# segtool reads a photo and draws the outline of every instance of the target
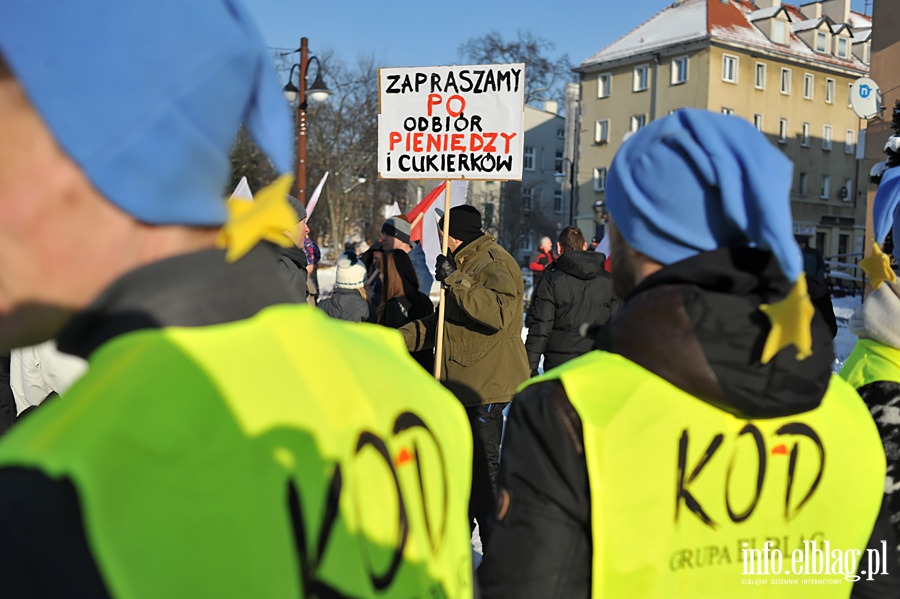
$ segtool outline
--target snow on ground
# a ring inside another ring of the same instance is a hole
[[[856,337],[850,331],[848,327],[848,320],[853,313],[861,304],[861,296],[848,296],[837,298],[833,298],[834,311],[838,326],[838,332],[834,340],[834,344],[835,360],[833,366],[834,372],[839,372],[848,357],[852,351],[856,341]]]

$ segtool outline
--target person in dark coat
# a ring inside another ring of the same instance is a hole
[[[408,254],[414,267],[418,282],[418,288],[425,296],[429,295],[434,279],[432,271],[428,266],[422,243],[412,240],[412,229],[411,224],[405,215],[397,215],[386,219],[381,230],[382,242],[386,250],[401,250]]]
[[[790,202],[792,164],[746,121],[686,108],[646,126],[622,146],[611,164],[607,184],[615,292],[625,302],[601,331],[600,348],[570,362],[521,390],[511,404],[501,462],[498,522],[478,574],[484,599],[524,599],[610,597],[748,597],[741,546],[761,549],[766,538],[809,539],[807,529],[858,555],[883,550],[889,574],[852,579],[868,567],[865,560],[847,566],[846,588],[827,596],[900,597],[893,534],[883,500],[885,457],[874,421],[855,390],[832,373],[833,346],[826,324],[814,311],[806,294],[800,252],[792,236]],[[803,499],[789,493],[798,478],[816,482],[804,486]],[[804,583],[799,574],[788,574],[794,584]]]
[[[319,302],[318,306],[330,317],[351,322],[366,322],[370,320],[370,308],[366,297],[364,288],[366,273],[365,264],[352,252],[346,252],[339,257],[337,264],[336,280],[332,296]]]
[[[803,262],[803,266],[807,281],[810,298],[815,308],[824,318],[832,334],[832,338],[836,336],[838,328],[831,297],[827,282],[827,271],[825,262],[821,252],[809,246],[809,236],[796,236],[795,238],[801,250]]]
[[[404,250],[394,250],[384,253],[381,263],[383,285],[382,302],[378,309],[376,323],[396,329],[410,322],[424,318],[434,313],[434,306],[429,297],[420,291],[417,276],[409,255]],[[414,359],[428,372],[432,372],[434,368],[434,354],[431,348],[410,352]]]
[[[297,214],[298,221],[294,229],[288,232],[288,237],[292,240],[292,245],[285,247],[281,246],[277,247],[279,258],[279,272],[282,278],[297,296],[300,302],[306,301],[310,303],[310,297],[308,291],[308,267],[307,254],[302,243],[310,231],[306,223],[307,214],[304,206],[298,199],[292,196],[288,196],[288,202]]]
[[[591,350],[594,341],[583,334],[589,329],[595,330],[607,322],[617,304],[612,291],[612,277],[604,270],[605,254],[586,251],[587,245],[580,229],[576,227],[567,227],[561,232],[558,242],[559,258],[544,275],[542,284],[535,290],[526,319],[528,334],[525,344],[532,376],[537,375],[540,358],[544,356],[543,370],[547,371]]]

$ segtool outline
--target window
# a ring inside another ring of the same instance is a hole
[[[636,132],[637,131],[646,125],[646,115],[636,115],[631,117],[631,132]]]
[[[863,46],[863,62],[868,65],[870,64],[871,60],[871,42],[866,42]]]
[[[839,234],[838,245],[838,255],[843,258],[848,252],[849,239],[849,235],[845,234]]]
[[[737,73],[738,57],[733,55],[723,54],[722,71],[722,80],[728,82],[733,83],[737,83]]]
[[[786,68],[782,68],[781,71],[780,90],[782,94],[789,95],[791,91],[791,70]]]
[[[542,193],[540,188],[536,188],[538,189],[533,189],[532,194],[532,204],[537,210],[541,211],[541,197]]]
[[[856,148],[855,137],[856,139],[855,131],[848,129],[845,135],[845,154],[854,154]]]
[[[563,173],[563,151],[555,151],[554,169],[554,173]]]
[[[594,143],[597,144],[606,144],[609,140],[609,120],[607,119],[596,120],[595,126]]]
[[[810,129],[811,131],[810,123],[806,122],[802,123],[801,136],[801,147],[810,147]]]
[[[525,146],[523,149],[523,166],[524,170],[535,170],[535,148],[533,147]]]
[[[823,130],[823,145],[822,143],[823,150],[829,151],[832,149],[833,131],[831,125],[824,125]]]
[[[533,190],[530,188],[522,188],[522,210],[529,213],[532,209],[533,203]]]
[[[783,144],[787,143],[788,137],[788,120],[782,117],[779,122],[779,133],[778,142]]]
[[[841,199],[846,202],[853,202],[853,180],[849,178],[844,178],[844,186],[841,191]]]
[[[800,196],[807,196],[809,192],[809,174],[806,172],[800,172],[799,177],[799,182],[798,191]]]
[[[817,31],[816,35],[815,46],[815,51],[819,53],[827,53],[827,34],[822,31]]]
[[[687,56],[686,56],[673,59],[671,65],[671,84],[674,85],[682,84],[688,81],[688,70],[689,60]]]
[[[766,63],[757,62],[755,65],[755,81],[754,85],[756,89],[765,89],[766,69]]]
[[[838,37],[836,47],[836,52],[835,52],[838,57],[844,58],[848,58],[848,42],[847,38],[843,37]]]
[[[605,191],[607,172],[607,168],[594,168],[593,175],[593,187],[594,191],[600,192]]]
[[[605,98],[610,96],[611,90],[611,73],[603,73],[598,76],[598,98]]]
[[[641,65],[634,68],[633,75],[633,92],[645,91],[648,87],[649,65]]]
[[[557,132],[557,139],[560,140],[564,140],[565,138],[565,130],[563,129],[558,129]]]
[[[559,190],[554,191],[553,202],[553,211],[558,214],[562,213],[562,192]]]
[[[723,107],[722,106],[721,113],[725,115],[732,116],[734,115],[735,111],[733,108]]]
[[[773,41],[778,44],[784,45],[787,44],[787,31],[786,22],[776,19],[773,23]]]
[[[830,175],[822,175],[822,186],[821,199],[829,199],[830,195],[830,185],[831,179]]]
[[[825,102],[829,104],[833,104],[835,95],[835,80],[831,78],[826,78],[825,97]]]
[[[805,99],[813,100],[814,88],[814,75],[805,72],[804,77],[803,95]]]
[[[754,126],[759,132],[763,132],[763,114],[754,114],[753,121]]]

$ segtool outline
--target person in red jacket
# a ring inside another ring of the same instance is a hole
[[[533,285],[532,290],[536,289],[538,284],[543,277],[545,271],[549,271],[552,265],[557,258],[552,252],[552,243],[549,237],[543,237],[540,242],[539,250],[533,254],[530,262],[529,267],[533,275]]]

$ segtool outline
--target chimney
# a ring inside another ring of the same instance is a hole
[[[836,23],[841,24],[849,23],[850,4],[850,0],[824,0],[821,2],[823,14],[831,19]]]
[[[764,9],[774,7],[781,7],[781,0],[756,0],[755,3],[757,9]]]
[[[558,102],[554,100],[545,100],[543,103],[543,107],[544,111],[554,114],[558,114],[559,111],[558,106]]]
[[[823,11],[822,2],[814,2],[809,4],[801,6],[804,16],[808,19],[820,19],[823,15]]]

